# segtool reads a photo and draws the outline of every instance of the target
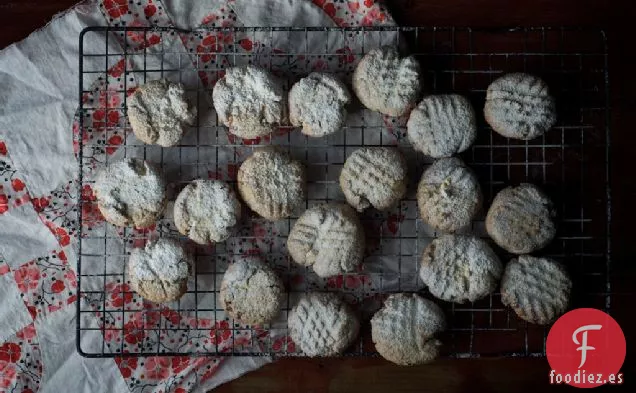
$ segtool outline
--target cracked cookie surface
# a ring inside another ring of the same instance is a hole
[[[127,103],[127,113],[133,132],[138,139],[148,144],[156,144],[166,148],[178,144],[187,127],[194,124],[198,110],[188,100],[185,95],[185,89],[182,84],[169,81],[164,79],[148,82],[137,89]]]
[[[250,65],[246,66],[228,68],[223,76],[214,86],[212,95],[215,109],[221,122],[229,128],[230,133],[242,138],[254,138],[268,134],[276,129],[285,121],[287,110],[287,101],[285,93],[279,81],[267,71],[255,66]]]
[[[155,241],[150,241],[142,248],[135,248],[131,252],[128,264],[128,275],[132,289],[145,299],[158,303],[163,303],[177,300],[186,292],[188,279],[191,273],[193,263],[193,259],[184,249],[178,241],[171,239],[161,238]]]
[[[255,150],[241,165],[238,171],[237,177],[239,193],[244,201],[251,209],[262,217],[271,220],[276,220],[290,216],[298,206],[304,202],[306,193],[306,184],[305,169],[301,163],[292,159],[285,153],[275,148],[268,147]]]
[[[166,185],[162,175],[149,163],[140,159],[128,158],[108,166],[97,175],[94,188],[99,210],[107,221],[118,226],[126,226],[131,225],[138,228],[145,228],[154,224],[163,212],[166,203],[165,190]]]
[[[187,236],[198,244],[207,244],[227,240],[241,217],[241,206],[234,192],[228,184],[222,181],[198,179],[190,183],[179,193],[174,206],[174,216],[175,224],[180,233]]]
[[[385,301],[382,308],[374,314],[371,320],[371,329],[372,339],[379,354],[386,359],[399,365],[414,365],[427,363],[438,357],[441,342],[434,336],[445,329],[446,323],[444,314],[440,307],[433,302],[415,294],[399,293],[390,295]]]
[[[223,277],[220,293],[221,302],[225,311],[233,318],[245,324],[265,324],[274,320],[281,310],[285,292],[282,281],[276,274],[269,265],[265,264],[259,257],[251,256],[244,256],[230,264]]]

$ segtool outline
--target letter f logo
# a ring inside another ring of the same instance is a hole
[[[576,350],[581,352],[581,362],[578,368],[580,368],[585,364],[586,360],[586,354],[588,350],[595,350],[595,348],[587,345],[588,340],[588,330],[599,330],[603,327],[600,325],[586,325],[582,326],[575,330],[572,336],[572,339],[575,344],[580,345]],[[582,331],[582,338],[581,342],[578,341],[577,336]]]

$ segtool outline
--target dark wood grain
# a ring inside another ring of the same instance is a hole
[[[399,25],[505,26],[537,26],[541,25],[562,26],[594,26],[606,29],[609,37],[612,120],[611,151],[612,226],[611,230],[612,270],[612,313],[622,326],[627,336],[628,358],[623,370],[626,374],[626,385],[622,387],[604,387],[608,392],[634,391],[632,379],[636,378],[633,367],[633,333],[636,329],[633,307],[635,299],[633,285],[636,267],[634,243],[636,219],[636,183],[633,168],[636,143],[636,58],[633,54],[635,29],[632,25],[636,19],[636,2],[608,0],[396,0],[387,3]],[[379,358],[365,359],[346,358],[323,360],[299,359],[284,359],[222,386],[216,392],[340,392],[351,391],[371,393],[382,392],[541,392],[565,389],[547,384],[549,367],[545,359],[477,359],[465,360],[445,359],[426,366],[402,368],[391,365]],[[25,37],[33,30],[44,25],[55,14],[71,6],[76,0],[33,0],[29,1],[5,0],[0,5],[0,48]]]

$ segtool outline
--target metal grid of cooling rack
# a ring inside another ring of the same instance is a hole
[[[98,27],[85,29],[80,38],[80,75],[79,144],[81,224],[78,271],[77,345],[80,354],[91,357],[153,355],[301,355],[288,338],[285,316],[299,294],[311,290],[338,291],[361,312],[363,325],[359,342],[346,353],[353,355],[374,354],[367,322],[388,292],[418,291],[427,296],[417,276],[419,254],[436,234],[418,219],[414,188],[428,161],[410,148],[405,136],[404,119],[384,118],[353,103],[347,125],[339,134],[324,138],[308,138],[288,127],[258,141],[232,138],[216,119],[209,99],[213,83],[227,67],[248,62],[266,67],[279,76],[286,87],[313,70],[332,71],[347,81],[357,61],[369,50],[380,45],[397,45],[406,53],[414,54],[422,65],[427,93],[457,93],[467,95],[478,112],[479,136],[473,147],[461,156],[478,174],[488,205],[498,190],[526,180],[543,186],[559,208],[560,225],[556,240],[540,253],[564,262],[574,278],[573,307],[587,306],[610,310],[609,245],[610,199],[608,177],[609,155],[609,117],[606,37],[602,31],[560,28],[479,29],[442,27],[288,28],[213,28],[188,32],[169,28]],[[360,146],[395,145],[408,157],[411,182],[408,194],[394,210],[380,213],[371,209],[362,215],[368,244],[362,272],[324,280],[291,262],[283,246],[296,217],[270,224],[248,212],[236,235],[224,243],[206,247],[195,246],[175,232],[169,210],[156,227],[144,231],[110,226],[101,221],[90,189],[95,172],[122,157],[140,156],[160,166],[169,182],[168,194],[172,199],[189,180],[202,177],[222,179],[234,184],[236,168],[257,145],[278,144],[307,166],[309,195],[306,205],[344,200],[336,181],[346,155]],[[442,336],[445,356],[543,356],[547,329],[524,323],[502,305],[498,292],[480,301],[462,305],[439,302],[447,314],[450,329]],[[505,139],[490,130],[481,116],[487,86],[497,75],[520,70],[544,77],[556,98],[559,123],[543,137],[528,142]],[[183,83],[200,111],[197,123],[185,136],[180,146],[164,149],[139,143],[132,135],[125,117],[127,92],[146,81],[163,77]],[[227,318],[217,302],[218,285],[227,264],[236,254],[260,253],[282,276],[289,292],[279,319],[268,326],[245,326]],[[187,292],[180,301],[160,306],[145,302],[128,288],[125,263],[130,250],[157,236],[179,237],[197,260]],[[472,232],[485,237],[482,214],[471,227]],[[511,256],[496,248],[504,261]]]

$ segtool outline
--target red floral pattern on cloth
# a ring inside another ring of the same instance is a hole
[[[39,388],[43,369],[40,351],[34,324],[31,323],[18,332],[12,337],[0,346],[0,392],[36,392]]]
[[[315,5],[319,7],[340,27],[355,26],[365,26],[391,24],[394,23],[390,15],[383,5],[379,2],[374,0],[311,0]]]
[[[16,168],[15,170],[10,159],[6,142],[0,140],[0,215],[6,213],[9,209],[19,207],[29,202],[30,196],[23,180],[18,176]]]
[[[100,9],[109,25],[114,26],[127,26],[131,27],[148,26],[167,26],[171,25],[171,21],[166,12],[161,1],[157,0],[132,1],[124,0],[100,0],[99,5]],[[159,44],[161,41],[161,34],[154,32],[149,32],[145,34],[142,32],[129,31],[126,35],[120,34],[116,37],[121,41],[122,45],[126,45],[130,50],[137,51]]]
[[[24,264],[12,272],[21,296],[33,318],[43,318],[67,304],[73,303],[77,298],[76,292],[77,284],[76,275],[68,264],[65,252],[59,249],[47,256],[38,258]]]

